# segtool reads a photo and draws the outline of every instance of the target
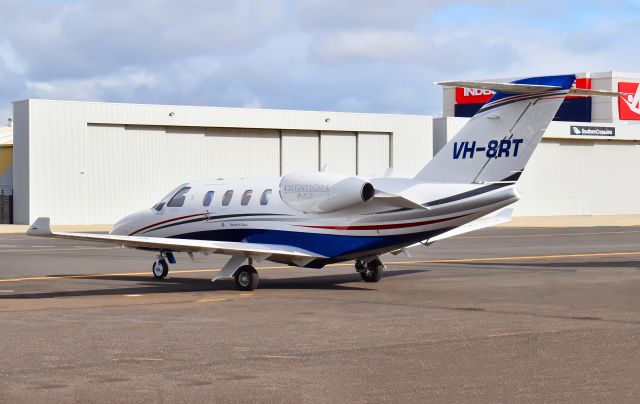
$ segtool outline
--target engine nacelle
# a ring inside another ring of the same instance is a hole
[[[292,208],[303,212],[318,213],[332,212],[350,207],[367,201],[374,197],[374,187],[362,178],[321,172],[298,172],[286,175],[282,179],[280,185],[280,194],[283,202]]]

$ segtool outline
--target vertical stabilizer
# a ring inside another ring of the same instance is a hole
[[[575,80],[575,75],[563,75],[521,79],[510,83],[465,82],[452,82],[440,84],[496,90],[495,94],[471,119],[436,155],[416,176],[417,180],[431,182],[464,183],[485,183],[517,180]]]

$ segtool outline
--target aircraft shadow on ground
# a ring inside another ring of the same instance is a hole
[[[97,281],[101,280],[118,281],[135,283],[135,286],[98,289],[75,290],[9,294],[0,296],[0,300],[15,299],[39,299],[69,297],[106,296],[138,294],[176,293],[187,292],[236,291],[233,279],[220,280],[213,283],[207,278],[172,277],[164,280],[154,280],[149,276],[124,276],[112,275],[99,277],[75,278],[76,279]],[[261,279],[259,289],[282,290],[348,290],[363,291],[374,290],[374,288],[348,286],[343,284],[360,282],[364,285],[371,285],[361,281],[360,276],[356,273],[320,275],[290,278]],[[386,278],[422,272],[425,270],[396,270],[385,272],[382,282]]]

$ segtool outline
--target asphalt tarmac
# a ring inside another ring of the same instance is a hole
[[[102,245],[0,234],[0,402],[426,402],[538,402],[543,401],[638,402],[640,390],[640,227],[590,228],[491,229],[411,250],[412,258],[403,255],[382,257],[389,267],[381,283],[362,283],[351,262],[318,270],[289,268],[265,262],[257,265],[261,278],[260,288],[250,294],[236,291],[232,280],[211,283],[209,279],[224,262],[222,257],[197,257],[195,263],[180,254],[167,280],[156,281],[150,276],[153,254]]]

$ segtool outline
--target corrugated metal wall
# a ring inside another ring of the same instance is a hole
[[[151,206],[175,186],[193,179],[228,177],[276,176],[300,170],[318,170],[326,165],[326,171],[349,175],[382,173],[396,160],[401,171],[418,171],[431,156],[431,117],[291,111],[277,111],[95,103],[29,100],[14,104],[15,132],[24,138],[16,142],[16,159],[23,162],[17,175],[16,201],[22,208],[16,210],[16,222],[29,223],[39,216],[52,216],[52,222],[61,224],[110,223],[131,212]],[[416,158],[398,158],[393,154],[404,151],[414,153]],[[245,125],[240,127],[223,127],[216,125],[239,123]],[[342,127],[346,129],[359,128],[363,130],[335,130]],[[323,118],[329,114],[332,118],[330,123]]]
[[[281,170],[288,172],[299,170],[318,170],[318,158],[326,167],[325,171],[355,176],[357,167],[363,168],[365,173],[382,172],[389,167],[389,134],[338,132],[287,131],[281,134],[280,130],[228,128],[199,128],[123,125],[89,124],[86,133],[86,160],[84,200],[86,219],[102,223],[110,223],[125,214],[152,205],[171,189],[188,180],[225,177],[252,177],[279,176]],[[360,153],[355,149],[358,144]]]

